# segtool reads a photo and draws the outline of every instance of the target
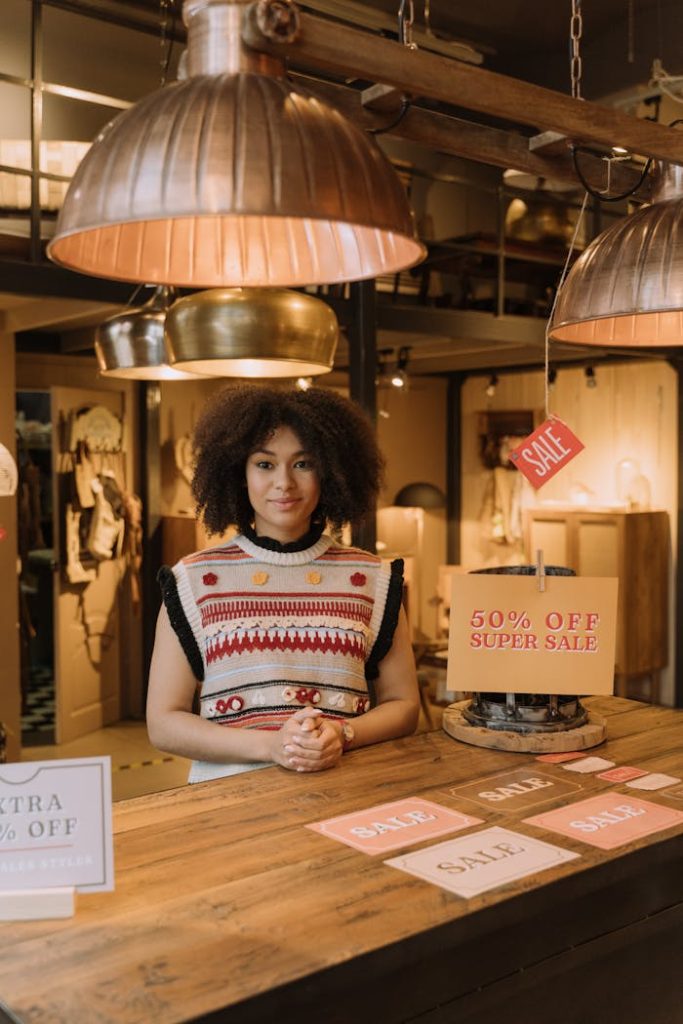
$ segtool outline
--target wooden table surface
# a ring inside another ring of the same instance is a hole
[[[78,896],[74,919],[0,924],[0,998],[30,1024],[172,1024],[183,1021],[224,1021],[389,1022],[415,1020],[427,1022],[503,1020],[511,1024],[604,1022],[670,1024],[683,1018],[656,1015],[660,991],[680,977],[683,893],[683,825],[610,852],[519,823],[522,818],[563,804],[561,798],[511,813],[455,798],[449,788],[522,766],[542,767],[529,755],[465,746],[439,731],[348,753],[335,771],[302,775],[275,768],[117,803],[114,807],[116,891]],[[579,858],[468,900],[384,864],[382,856],[369,856],[306,828],[305,824],[417,794],[481,818],[489,825],[502,825],[580,853]],[[615,698],[595,698],[585,703],[608,720],[608,740],[593,752],[618,763],[683,776],[683,713]],[[613,790],[683,810],[683,800],[667,796],[667,791],[637,793],[591,775],[578,775],[544,764],[542,769],[581,785],[571,801]],[[585,1000],[589,964],[598,965],[595,984],[610,992],[615,1015],[580,1016],[581,1000],[565,1019],[567,983]],[[632,990],[639,960],[652,980],[647,1017],[640,1017]],[[559,990],[565,994],[536,1017],[530,1008]],[[526,1008],[523,1016],[499,1012],[510,1003]],[[611,986],[612,970],[623,980]]]

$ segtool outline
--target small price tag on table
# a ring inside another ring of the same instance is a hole
[[[490,574],[465,574],[453,576],[450,619],[447,689],[460,691],[577,694],[611,694],[613,690],[618,579],[612,578],[592,578],[545,576],[545,591],[539,591],[537,577]]]
[[[509,458],[512,463],[531,483],[537,490],[547,482],[570,461],[583,450],[585,446],[563,421],[556,417],[551,417],[542,424],[519,445],[509,453]]]
[[[0,765],[0,892],[72,887],[79,892],[111,891],[114,887],[111,792],[111,761],[108,756],[78,759],[30,762]]]

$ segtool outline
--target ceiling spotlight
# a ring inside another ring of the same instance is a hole
[[[298,377],[296,381],[296,388],[302,391],[306,391],[310,389],[313,383],[312,378],[308,377]]]
[[[485,395],[489,398],[493,398],[495,394],[498,383],[498,377],[496,374],[492,374],[485,388]]]
[[[407,388],[408,382],[407,368],[409,351],[409,347],[406,346],[399,349],[396,367],[391,376],[391,382],[392,386],[399,389],[403,389]]]
[[[589,388],[593,388],[597,387],[597,380],[594,367],[588,365],[585,369],[586,386]]]

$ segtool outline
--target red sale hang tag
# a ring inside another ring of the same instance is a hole
[[[552,415],[519,445],[509,453],[509,458],[515,467],[520,470],[536,489],[541,487],[569,462],[584,449],[584,445],[562,420]]]

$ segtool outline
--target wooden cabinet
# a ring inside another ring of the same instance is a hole
[[[625,694],[630,677],[652,675],[651,696],[657,698],[657,672],[666,666],[668,658],[668,577],[670,550],[668,513],[662,511],[644,512],[596,511],[535,508],[524,511],[524,535],[526,555],[530,562],[535,560],[537,550],[542,549],[545,563],[572,567],[579,576],[616,576],[619,580],[615,668],[617,692]]]
[[[215,546],[235,535],[236,531],[232,526],[223,535],[208,535],[202,523],[193,516],[164,516],[162,520],[162,563],[171,566],[183,557],[205,548]]]

